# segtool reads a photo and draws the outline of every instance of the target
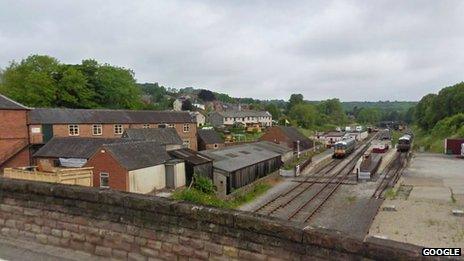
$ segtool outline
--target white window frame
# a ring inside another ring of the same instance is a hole
[[[173,124],[168,124],[168,127],[171,128],[175,128],[175,125]]]
[[[122,124],[115,124],[114,127],[114,134],[119,135],[123,134],[124,130],[124,128]]]
[[[69,136],[79,136],[79,125],[75,124],[71,124],[69,125],[68,126],[68,132]]]
[[[100,187],[103,188],[107,188],[111,187],[109,185],[109,173],[107,172],[101,172],[99,173],[100,183]],[[107,178],[107,186],[103,186],[102,183],[102,178]]]
[[[183,132],[189,132],[190,130],[190,124],[186,123],[187,124],[183,124]]]
[[[143,128],[145,129],[150,128],[150,124],[143,124]]]
[[[187,148],[190,148],[190,140],[186,139],[184,140],[183,141],[183,146]]]
[[[92,125],[92,135],[95,136],[101,136],[103,133],[103,128],[102,124],[96,124]],[[97,133],[96,131],[97,129]]]

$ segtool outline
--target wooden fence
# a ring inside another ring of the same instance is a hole
[[[93,186],[93,167],[88,167],[86,168],[71,168],[67,169],[63,168],[55,169],[54,171],[48,172],[38,171],[34,168],[30,170],[23,168],[4,168],[4,177],[18,179],[37,181],[56,183],[77,185],[86,186]]]

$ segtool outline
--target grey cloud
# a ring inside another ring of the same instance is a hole
[[[136,1],[100,0],[63,1],[53,0],[29,1],[0,0],[0,67],[6,67],[9,61],[21,59],[31,54],[48,54],[68,63],[77,63],[86,57],[133,69],[139,82],[157,81],[164,85],[178,88],[192,86],[230,93],[234,96],[264,98],[288,98],[291,93],[303,93],[307,99],[320,99],[338,97],[344,100],[417,100],[425,94],[462,80],[464,60],[464,16],[464,4],[460,1],[230,1]]]

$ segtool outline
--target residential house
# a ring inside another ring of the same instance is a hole
[[[212,180],[213,178],[213,159],[210,158],[190,149],[185,148],[177,150],[167,152],[174,158],[182,160],[185,162],[185,169],[186,185],[190,184],[195,174],[199,176],[206,177]]]
[[[192,113],[191,111],[192,118],[193,116],[196,120],[198,128],[199,127],[203,126],[204,124],[205,126],[206,121],[206,117],[201,113],[197,111],[193,111]]]
[[[269,128],[264,135],[260,137],[260,141],[267,141],[272,142],[283,145],[291,149],[295,152],[299,151],[302,152],[310,149],[314,147],[314,142],[299,131],[297,128],[289,126],[274,126]]]
[[[241,110],[225,110],[227,111],[214,112],[210,115],[209,119],[212,125],[216,127],[217,126],[231,126],[235,124],[242,124],[246,126],[256,124],[258,124],[263,127],[268,127],[272,126],[272,116],[269,112],[265,111]]]
[[[30,164],[30,158],[28,138],[27,118],[27,114],[30,109],[29,108],[10,99],[0,94],[0,173],[2,173],[4,168],[12,167],[29,166]]]
[[[182,107],[184,102],[190,99],[190,96],[181,96],[174,100],[173,105],[173,110],[176,111],[182,111]]]
[[[199,151],[203,150],[216,149],[221,148],[225,146],[224,141],[218,133],[213,129],[199,129],[198,132],[198,149]]]
[[[166,150],[173,150],[182,148],[184,145],[182,140],[176,131],[172,128],[152,128],[150,129],[128,129],[123,133],[122,138],[127,140],[144,141],[155,141],[166,147]]]
[[[252,143],[227,147],[215,150],[201,151],[198,153],[214,160],[213,165],[213,182],[217,189],[217,195],[223,197],[225,196],[233,191],[238,189],[279,170],[282,164],[281,155],[278,153],[264,149]]]
[[[123,191],[147,194],[166,187],[166,165],[171,159],[166,150],[165,147],[154,141],[130,141],[132,142],[115,143],[102,145],[92,157],[88,161],[85,166],[94,167],[94,178],[93,183],[95,187],[109,188]],[[183,169],[183,162],[178,162],[180,169]],[[185,171],[180,171],[184,176],[184,184],[185,182]],[[181,178],[176,179],[181,180]]]
[[[81,167],[85,165],[90,157],[104,144],[109,144],[124,141],[118,138],[97,138],[75,137],[54,137],[42,147],[37,152],[33,154],[33,163],[41,168],[44,166],[61,167],[73,167],[71,168]]]
[[[175,129],[185,144],[193,150],[197,150],[197,128],[195,120],[188,112],[154,111],[120,110],[92,109],[73,109],[51,108],[32,109],[29,114],[29,132],[30,142],[34,147],[36,151],[39,148],[53,137],[83,137],[106,138],[120,138],[126,129],[139,128],[161,128],[170,127]]]

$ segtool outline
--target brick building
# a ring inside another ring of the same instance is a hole
[[[174,128],[181,138],[185,146],[197,151],[197,128],[195,120],[188,112],[148,111],[120,110],[90,109],[41,108],[31,110],[29,116],[29,130],[30,142],[36,150],[48,141],[53,137],[82,137],[105,138],[120,138],[126,129],[135,128]]]
[[[295,127],[285,126],[275,126],[268,129],[264,135],[259,139],[262,141],[268,141],[287,146],[287,147],[292,149],[296,152],[297,150],[304,151],[309,149],[314,146],[314,142],[300,132]]]
[[[203,150],[216,149],[221,148],[225,146],[224,141],[221,137],[215,130],[211,129],[199,129],[198,132],[198,151]]]
[[[0,94],[0,169],[0,173],[2,173],[4,168],[9,167],[13,167],[28,166],[30,163],[30,156],[28,148],[29,146],[28,139],[27,118],[28,108]]]
[[[85,166],[94,168],[93,171],[94,176],[93,185],[97,187],[108,188],[124,191],[138,193],[149,193],[166,187],[166,164],[171,158],[166,151],[165,147],[154,141],[134,141],[130,142],[125,142],[102,145],[87,162]],[[185,171],[183,162],[179,162],[179,168],[185,182]]]

